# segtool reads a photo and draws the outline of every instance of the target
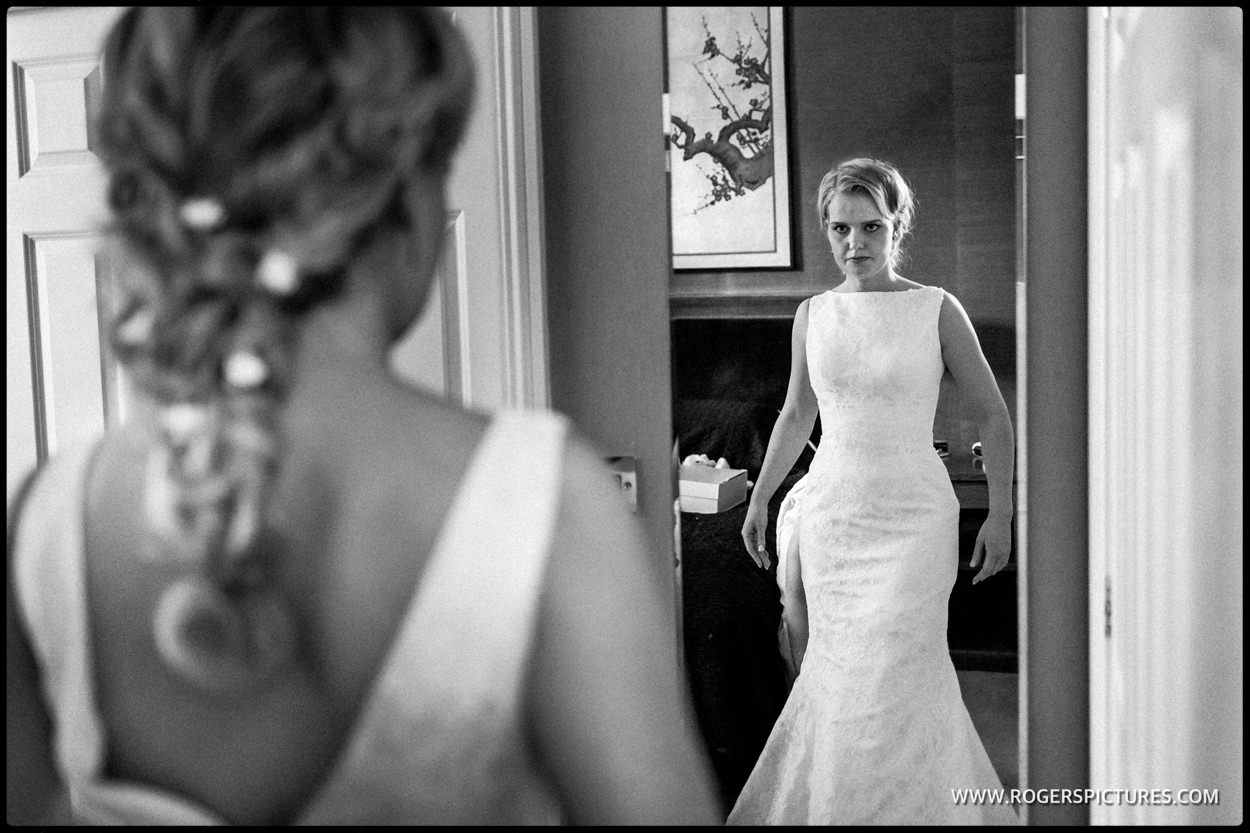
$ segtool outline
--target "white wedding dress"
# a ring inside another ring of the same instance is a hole
[[[952,790],[1002,788],[965,707],[946,641],[949,597],[957,574],[958,503],[945,467],[932,446],[932,428],[943,369],[937,321],[945,291],[935,286],[898,292],[825,293],[810,299],[806,349],[811,383],[819,403],[824,433],[797,502],[798,561],[808,609],[809,641],[799,675],[766,744],[729,817],[729,824],[1019,824],[1011,804],[956,804]]]

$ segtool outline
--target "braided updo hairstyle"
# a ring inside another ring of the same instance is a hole
[[[109,335],[115,354],[159,408],[148,468],[145,505],[156,556],[191,568],[162,592],[152,627],[158,653],[170,669],[205,692],[242,693],[272,678],[293,657],[296,637],[291,609],[277,594],[265,549],[266,506],[283,454],[277,418],[289,386],[295,332],[302,314],[340,291],[350,263],[380,228],[413,225],[417,189],[443,180],[467,119],[473,88],[471,55],[446,13],[424,7],[217,7],[131,8],[108,35],[103,56],[104,93],[97,124],[98,149],[109,177],[107,234],[126,262]]]

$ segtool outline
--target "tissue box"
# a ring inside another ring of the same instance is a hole
[[[679,479],[679,499],[682,512],[717,513],[733,508],[747,499],[747,471],[742,469],[716,468],[700,465],[681,465]]]

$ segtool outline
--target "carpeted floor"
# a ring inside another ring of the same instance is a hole
[[[986,671],[957,671],[961,690],[966,707],[990,758],[1005,788],[1018,787],[1018,674]]]

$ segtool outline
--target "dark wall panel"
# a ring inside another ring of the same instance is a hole
[[[1089,787],[1089,635],[1088,390],[1087,27],[1085,7],[1026,8],[1026,72],[1028,88],[1026,123],[1027,187],[1027,465],[1026,644],[1022,646],[1027,667],[1028,701],[1028,787]],[[1040,804],[1030,807],[1030,824],[1088,825],[1090,807],[1080,804]]]
[[[670,273],[667,193],[662,126],[663,63],[660,8],[540,8],[538,22],[551,392],[554,408],[567,414],[605,453],[637,456],[639,511],[657,558],[670,565],[673,548],[673,493],[668,286]]]

